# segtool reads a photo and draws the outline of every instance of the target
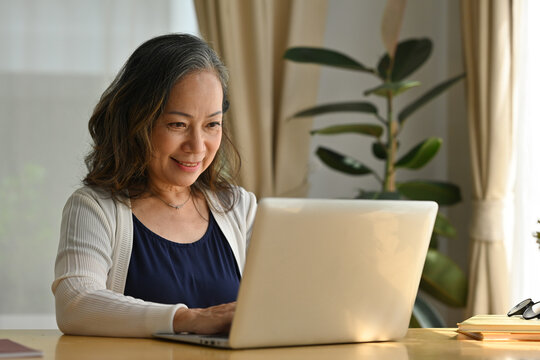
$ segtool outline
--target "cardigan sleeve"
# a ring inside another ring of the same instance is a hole
[[[127,337],[149,337],[156,332],[173,332],[173,318],[177,309],[186,306],[182,304],[170,305],[147,302],[107,289],[107,278],[112,265],[113,244],[116,223],[112,205],[109,209],[86,192],[77,191],[73,194],[67,202],[63,211],[59,247],[55,267],[55,279],[51,287],[55,297],[57,323],[61,331],[67,334],[83,335]]]

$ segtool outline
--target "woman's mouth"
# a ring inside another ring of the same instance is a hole
[[[192,172],[197,170],[200,166],[201,162],[187,162],[176,160],[178,159],[171,158],[177,165],[180,168],[185,171],[189,171]]]

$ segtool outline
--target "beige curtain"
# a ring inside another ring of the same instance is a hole
[[[508,309],[509,287],[505,251],[503,243],[503,210],[508,187],[510,166],[512,154],[512,133],[513,123],[512,112],[513,59],[512,18],[513,0],[461,0],[462,27],[467,78],[467,99],[473,185],[473,213],[470,231],[471,248],[469,293],[467,311],[467,316],[477,314],[506,313]]]
[[[222,57],[230,72],[230,91],[231,109],[228,115],[235,143],[242,155],[241,185],[259,196],[305,196],[307,189],[310,120],[287,120],[293,113],[316,103],[319,77],[317,67],[291,63],[283,59],[283,54],[289,46],[321,46],[326,22],[326,0],[194,0],[200,29],[203,36]]]

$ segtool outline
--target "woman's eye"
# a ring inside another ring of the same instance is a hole
[[[168,124],[168,126],[171,128],[182,128],[186,126],[185,123],[181,122],[173,122]]]
[[[213,122],[212,122],[207,125],[212,128],[221,126],[221,122],[217,121]]]

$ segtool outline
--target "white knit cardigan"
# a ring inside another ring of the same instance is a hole
[[[186,305],[182,304],[169,305],[143,301],[123,294],[130,260],[133,240],[132,212],[129,206],[113,200],[104,192],[88,187],[84,187],[74,192],[68,200],[63,211],[59,246],[55,267],[55,279],[52,285],[52,290],[55,297],[57,323],[61,331],[67,334],[127,337],[148,337],[157,332],[173,332],[173,318],[177,309]],[[241,272],[244,268],[246,251],[256,210],[255,195],[237,187],[238,201],[234,209],[228,212],[212,211],[216,221],[229,243]],[[209,193],[208,197],[214,206],[218,206],[217,198]]]

